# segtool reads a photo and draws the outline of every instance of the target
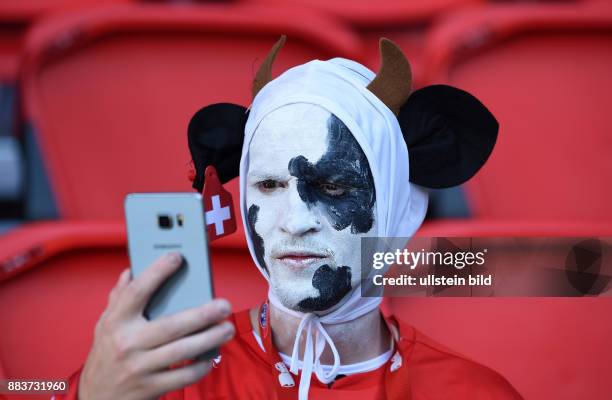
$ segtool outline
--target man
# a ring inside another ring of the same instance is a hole
[[[476,173],[491,152],[497,135],[497,123],[485,107],[467,93],[443,86],[425,88],[412,94],[410,66],[399,49],[389,41],[381,41],[382,67],[377,76],[358,63],[342,59],[312,62],[293,68],[271,81],[271,65],[284,40],[283,36],[265,60],[253,83],[253,104],[248,111],[238,105],[220,104],[202,108],[190,122],[189,140],[196,171],[194,187],[202,191],[205,166],[216,165],[224,182],[239,174],[242,213],[249,249],[259,270],[269,282],[268,300],[255,308],[230,315],[230,303],[217,299],[201,307],[149,322],[141,314],[154,290],[177,269],[181,259],[175,253],[159,260],[134,281],[125,270],[109,297],[109,304],[96,326],[94,344],[83,369],[71,377],[72,389],[66,398],[95,399],[147,399],[162,396],[166,399],[354,399],[518,399],[522,398],[500,374],[441,347],[404,323],[379,312],[380,298],[361,297],[360,238],[367,236],[411,238],[422,222],[428,205],[424,187],[445,187],[462,183]],[[196,356],[221,345],[221,354],[215,361],[192,361]]]

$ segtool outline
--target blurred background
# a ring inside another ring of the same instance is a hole
[[[0,0],[0,378],[50,378],[67,376],[85,360],[93,328],[119,271],[128,265],[122,199],[132,191],[191,191],[186,129],[190,117],[202,106],[216,102],[250,103],[250,84],[259,65],[281,33],[289,37],[273,68],[276,76],[292,66],[317,58],[347,57],[376,71],[379,67],[378,41],[383,35],[397,42],[412,63],[415,88],[437,83],[451,84],[475,94],[500,121],[500,137],[490,160],[472,181],[462,187],[432,192],[428,218],[420,233],[425,236],[612,236],[612,137],[609,126],[612,91],[612,1],[602,0],[516,1],[470,0],[247,0],[225,1],[47,0]],[[470,299],[461,298],[385,299],[385,308],[437,340],[501,372],[528,399],[610,399],[612,384],[608,377],[612,354],[607,338],[612,334],[612,303],[610,297],[588,298]],[[237,310],[252,306],[265,297],[266,284],[253,267],[240,223],[237,233],[212,244],[216,294],[229,298]],[[239,210],[237,181],[227,185]]]

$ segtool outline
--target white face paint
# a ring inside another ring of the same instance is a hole
[[[259,125],[250,144],[246,191],[249,226],[260,265],[268,270],[272,290],[285,307],[300,311],[324,311],[334,306],[360,282],[360,237],[374,234],[376,230],[374,185],[366,158],[355,139],[341,122],[327,111],[317,106],[308,104],[291,104],[276,110],[266,116]]]

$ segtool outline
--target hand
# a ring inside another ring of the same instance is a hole
[[[211,370],[211,361],[200,361],[175,369],[168,369],[169,366],[185,360],[190,360],[229,341],[234,336],[234,326],[228,321],[222,322],[230,313],[230,304],[226,300],[216,299],[200,307],[149,321],[143,315],[143,311],[156,289],[178,269],[182,261],[180,254],[172,253],[158,259],[137,278],[131,281],[129,268],[122,272],[116,285],[110,293],[107,307],[95,327],[94,341],[81,375],[79,383],[79,400],[110,399],[148,399],[157,398],[167,392],[181,388],[197,382]]]

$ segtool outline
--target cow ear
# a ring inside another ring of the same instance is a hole
[[[225,183],[238,175],[244,135],[244,130],[248,114],[247,109],[239,105],[224,103],[219,103],[204,107],[195,113],[189,122],[188,131],[188,144],[195,170],[195,174],[193,182],[193,188],[201,192],[205,181],[205,170],[207,166],[212,165],[216,168],[220,181]]]
[[[491,153],[496,142],[499,126],[494,116],[479,100],[465,91],[447,85],[432,85],[413,92],[400,110],[398,118],[409,152],[410,182],[429,188],[445,188],[459,185],[474,176],[487,160]]]

